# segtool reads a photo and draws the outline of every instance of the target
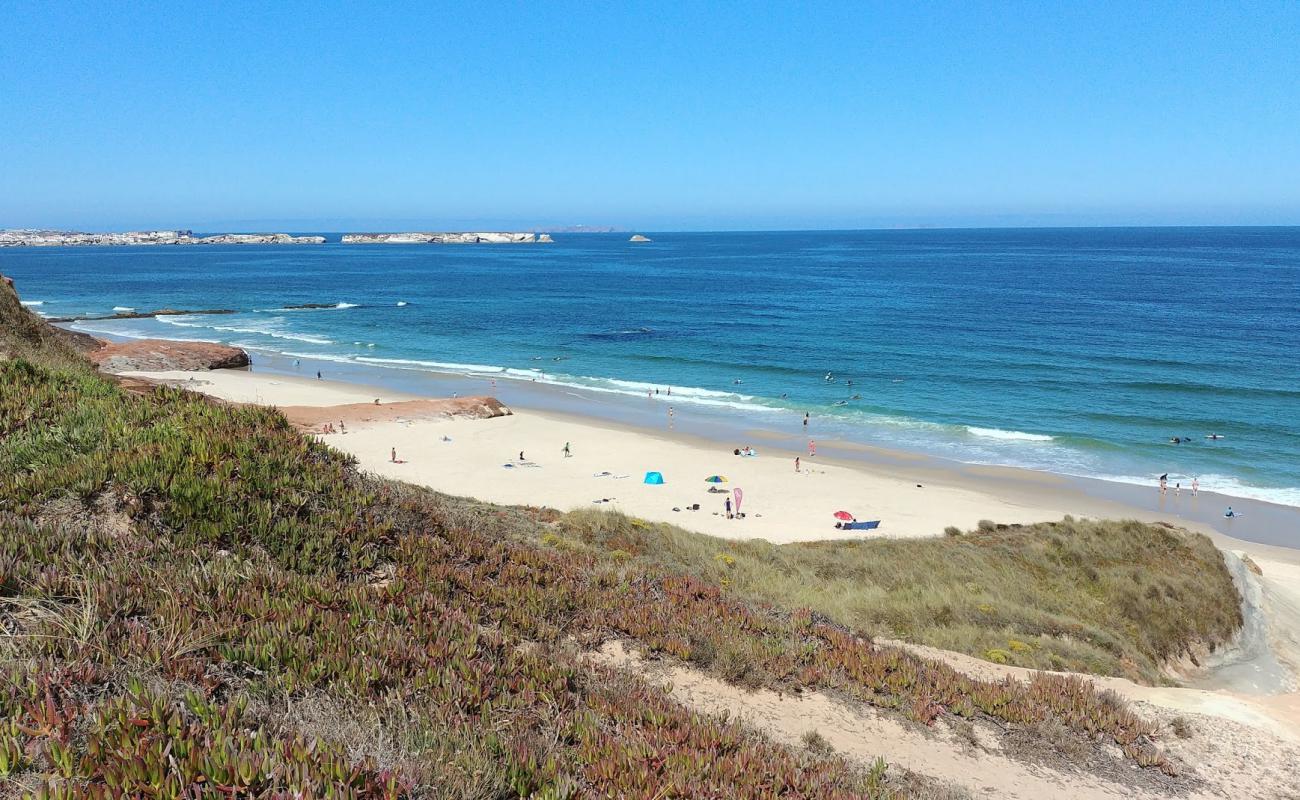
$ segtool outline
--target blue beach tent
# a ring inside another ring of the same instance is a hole
[[[647,472],[644,479],[644,484],[653,484],[657,485],[664,484],[664,480],[662,474],[659,472]]]

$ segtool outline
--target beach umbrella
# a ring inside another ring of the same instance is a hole
[[[834,513],[834,518],[844,521],[851,521],[855,518],[851,513],[842,510]]]
[[[728,479],[724,476],[717,475],[713,475],[705,479],[706,482],[716,484],[728,482]]]

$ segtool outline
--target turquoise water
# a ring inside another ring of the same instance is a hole
[[[651,234],[653,244],[631,245],[624,235],[560,235],[554,245],[482,246],[344,246],[248,247],[10,249],[0,252],[0,271],[13,276],[32,309],[54,316],[164,307],[237,309],[238,314],[81,323],[82,329],[120,335],[216,340],[296,356],[386,367],[534,380],[641,398],[659,388],[658,402],[728,411],[761,423],[814,414],[823,433],[975,463],[1000,464],[1146,484],[1159,475],[1227,494],[1300,504],[1300,227]],[[334,309],[288,311],[284,305],[334,303]]]

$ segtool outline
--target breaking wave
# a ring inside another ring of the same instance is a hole
[[[969,434],[980,437],[1010,441],[1046,442],[1053,441],[1053,437],[1049,435],[1005,430],[993,428],[985,428],[970,426],[964,428]]]

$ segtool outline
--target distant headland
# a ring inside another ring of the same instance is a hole
[[[549,243],[553,241],[549,235],[544,233],[539,235],[531,232],[398,232],[396,233],[360,233],[346,234],[342,236],[342,243],[347,244],[480,244]]]
[[[228,233],[196,237],[191,230],[161,230],[94,233],[38,229],[0,229],[0,247],[42,246],[47,247],[76,246],[175,245],[218,245],[241,244],[270,245],[293,244],[324,244],[327,238],[319,235],[293,235],[285,233]],[[390,233],[349,233],[341,236],[343,244],[480,244],[553,243],[550,234],[530,232],[394,232]]]
[[[0,230],[0,247],[11,246],[84,246],[252,244],[318,244],[326,242],[324,236],[295,236],[284,233],[231,233],[197,237],[189,230],[163,230],[93,233],[70,231],[28,229]]]

